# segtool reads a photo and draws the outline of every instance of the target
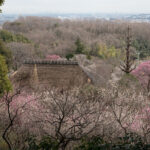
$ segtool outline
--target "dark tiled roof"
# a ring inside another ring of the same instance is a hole
[[[24,64],[42,64],[55,65],[78,65],[78,62],[76,61],[60,60],[26,60],[25,59]]]

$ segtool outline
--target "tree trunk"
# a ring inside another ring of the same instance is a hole
[[[9,150],[13,150],[12,149],[11,145],[6,137],[6,134],[8,130],[5,130],[2,136],[3,139],[7,145],[9,149]]]

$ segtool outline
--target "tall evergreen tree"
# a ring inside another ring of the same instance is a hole
[[[10,50],[6,47],[4,42],[0,39],[0,55],[4,56],[6,61],[6,64],[8,65],[8,69],[11,65],[12,63],[12,55]]]
[[[81,42],[80,38],[77,38],[76,43],[75,41],[76,48],[75,52],[77,53],[75,54],[81,54],[85,51],[85,47],[83,43]]]
[[[1,39],[0,40],[0,55],[4,56],[6,60],[6,62],[8,66],[9,67],[10,67],[12,59],[12,57],[11,53],[5,45]],[[5,0],[0,0],[0,6],[2,6],[3,5]],[[0,11],[1,13],[1,8]]]
[[[5,92],[9,92],[11,89],[11,85],[10,81],[8,77],[8,71],[7,67],[6,62],[3,56],[0,55],[0,97],[4,95],[2,94],[5,94]]]
[[[0,41],[0,97],[4,95],[3,94],[6,92],[9,92],[11,89],[11,85],[10,81],[8,77],[8,71],[5,59],[6,57],[7,63],[8,65],[10,61],[9,61],[11,58],[11,54],[5,46],[3,42],[2,41],[1,39]],[[2,6],[5,0],[0,0],[0,6]],[[1,13],[1,8],[0,11]]]
[[[5,0],[0,0],[0,6],[2,6]],[[1,8],[0,11],[1,13]]]
[[[120,64],[120,69],[124,72],[128,74],[134,70],[135,69],[134,62],[131,56],[131,48],[130,50],[132,40],[130,39],[132,38],[131,34],[131,30],[129,26],[128,26],[127,30],[126,45],[125,54],[125,58],[124,62],[122,62],[121,66]]]

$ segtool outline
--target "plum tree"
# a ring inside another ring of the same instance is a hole
[[[146,61],[142,63],[136,68],[136,69],[132,71],[132,74],[139,80],[143,87],[147,89],[148,93],[150,90],[150,61]]]

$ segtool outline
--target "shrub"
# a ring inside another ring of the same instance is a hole
[[[81,144],[74,149],[75,150],[148,150],[150,147],[150,145],[144,144],[144,142],[143,142],[141,137],[138,135],[134,133],[128,133],[127,135],[123,137],[119,137],[113,141],[109,142],[106,142],[103,138],[99,137],[101,136],[93,137],[89,139],[88,138],[81,141]]]
[[[75,56],[72,54],[67,54],[66,56],[67,60],[69,60]]]
[[[119,87],[119,88],[123,89],[124,88],[133,88],[131,87],[136,88],[137,92],[138,91],[141,90],[140,86],[141,88],[139,81],[138,80],[134,75],[130,74],[124,74],[121,78],[118,83]],[[138,89],[137,87],[139,87],[139,90]]]
[[[32,136],[27,139],[28,145],[28,150],[58,150],[58,145],[57,141],[52,140],[50,137],[44,137],[39,141],[33,136]]]
[[[98,149],[102,150],[100,149],[105,150],[107,150],[109,148],[109,144],[105,143],[105,142],[101,137],[97,136],[91,138],[90,139],[86,138],[82,140],[81,139],[81,144],[73,149],[76,150],[100,150]]]
[[[91,60],[91,55],[89,54],[87,54],[86,57],[88,60]]]

